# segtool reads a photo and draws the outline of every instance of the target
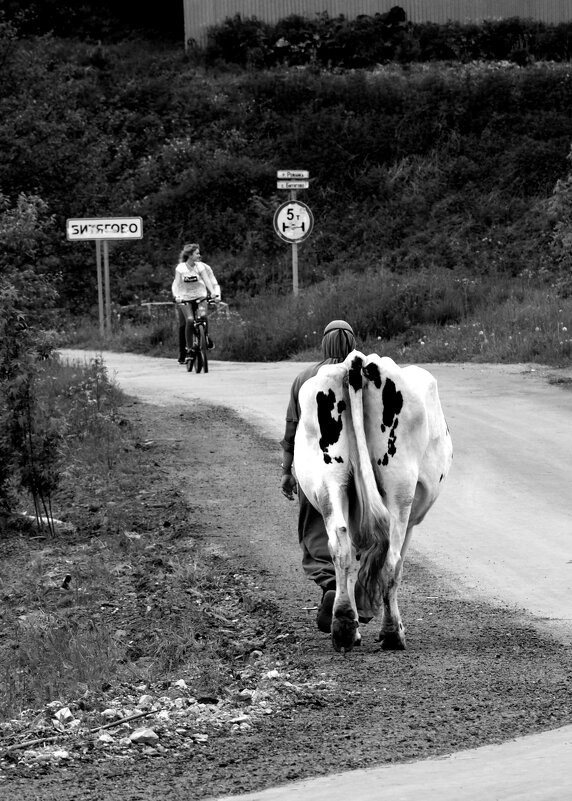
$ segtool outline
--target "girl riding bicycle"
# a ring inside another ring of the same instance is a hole
[[[192,347],[193,339],[193,327],[195,318],[206,317],[207,297],[219,302],[221,297],[219,285],[210,266],[200,261],[200,249],[198,243],[185,244],[180,255],[180,260],[175,271],[175,277],[172,284],[172,293],[175,299],[179,333],[179,363],[184,365],[186,355]],[[214,348],[214,344],[208,335],[207,328],[207,340],[209,348]]]

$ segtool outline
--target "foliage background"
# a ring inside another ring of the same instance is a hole
[[[0,589],[7,604],[0,653],[0,714],[9,715],[66,694],[97,705],[128,671],[138,684],[149,656],[161,674],[184,663],[197,687],[220,693],[269,622],[243,614],[261,609],[221,566],[174,547],[189,538],[188,511],[166,485],[178,473],[172,435],[143,440],[120,410],[123,400],[100,359],[82,367],[60,365],[52,350],[64,337],[93,347],[96,328],[81,324],[97,317],[93,245],[65,242],[66,217],[142,214],[145,239],[112,247],[112,295],[117,306],[168,297],[173,268],[182,242],[197,238],[218,276],[235,315],[215,322],[218,356],[241,359],[313,358],[326,320],[347,315],[368,351],[378,347],[399,358],[570,361],[572,320],[570,269],[572,186],[569,163],[571,99],[568,30],[515,21],[469,30],[457,25],[412,27],[404,19],[284,20],[272,30],[255,21],[230,20],[212,32],[207,51],[183,50],[173,1],[164,0],[158,31],[139,2],[3,1],[0,22],[0,539],[15,556],[0,574]],[[291,297],[288,255],[272,233],[272,215],[283,196],[275,188],[276,168],[309,168],[313,180],[307,198],[317,221],[315,234],[301,250],[301,296]],[[106,345],[147,352],[174,352],[172,319],[144,325],[122,321]],[[219,629],[221,596],[240,612],[242,631]],[[198,521],[195,483],[190,550],[212,523],[213,511]],[[14,536],[14,516],[33,507],[40,538],[27,514]],[[54,717],[33,713],[35,733],[42,717],[51,736]],[[80,532],[76,543],[73,531],[53,516],[71,517]],[[212,439],[213,411],[208,410],[208,425],[194,428]],[[467,729],[454,706],[453,725]],[[212,482],[203,485],[212,501]]]
[[[138,242],[111,243],[112,297],[116,306],[169,299],[174,264],[184,241],[200,241],[204,258],[214,267],[225,297],[246,321],[246,329],[233,329],[227,345],[242,341],[239,357],[280,358],[301,351],[323,322],[317,308],[359,315],[361,336],[402,337],[401,346],[423,339],[423,326],[464,323],[498,300],[542,290],[555,308],[550,311],[554,331],[568,330],[567,319],[555,319],[569,293],[570,165],[568,160],[572,127],[572,67],[568,61],[571,26],[548,26],[529,20],[507,20],[476,26],[411,25],[399,11],[356,20],[290,17],[274,26],[236,17],[211,31],[207,49],[184,48],[174,38],[177,17],[169,3],[164,29],[150,32],[144,14],[135,18],[131,4],[7,3],[0,27],[0,196],[4,218],[19,218],[22,233],[32,207],[42,232],[10,244],[1,261],[19,273],[20,265],[58,286],[60,320],[97,318],[94,244],[65,241],[67,217],[142,215],[145,237]],[[276,169],[309,169],[312,184],[302,197],[311,206],[316,223],[312,237],[300,249],[300,282],[305,303],[287,307],[286,336],[270,336],[270,322],[281,318],[275,298],[291,292],[290,251],[273,233],[273,213],[286,194],[276,189]],[[141,347],[164,343],[171,323],[152,334]],[[255,335],[270,346],[243,350]],[[254,319],[259,307],[267,310],[266,319]],[[337,302],[323,303],[335,289]]]

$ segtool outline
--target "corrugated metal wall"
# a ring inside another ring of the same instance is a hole
[[[416,22],[432,21],[438,23],[454,20],[464,22],[503,18],[517,16],[523,18],[528,17],[551,23],[572,21],[572,0],[268,0],[184,0],[185,40],[193,39],[201,44],[205,44],[207,28],[239,13],[244,17],[253,17],[273,23],[292,14],[311,17],[326,10],[331,17],[342,14],[351,19],[360,14],[372,15],[387,11],[393,6],[398,5],[406,11],[409,20]]]

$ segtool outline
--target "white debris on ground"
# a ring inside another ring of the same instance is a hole
[[[183,678],[173,681],[166,689],[156,690],[152,685],[142,684],[128,689],[127,694],[93,703],[52,701],[42,710],[26,710],[16,719],[0,723],[0,785],[18,765],[25,765],[27,769],[48,765],[55,768],[92,758],[120,761],[154,757],[208,747],[220,736],[242,736],[256,729],[267,716],[280,715],[301,704],[322,704],[335,690],[334,682],[325,678],[312,682],[296,682],[290,674],[282,672],[280,663],[273,667],[263,665],[261,660],[256,667],[243,672],[239,683],[226,689],[223,698],[195,696]]]

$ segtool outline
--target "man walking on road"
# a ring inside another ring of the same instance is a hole
[[[322,516],[310,503],[298,486],[292,471],[294,452],[294,441],[300,414],[298,396],[302,384],[316,374],[322,365],[342,362],[356,346],[356,339],[352,328],[345,320],[334,320],[327,325],[324,331],[322,342],[322,351],[323,359],[300,372],[292,384],[286,416],[285,434],[281,444],[283,451],[281,491],[288,500],[294,500],[294,493],[298,493],[299,501],[298,534],[302,552],[302,566],[307,577],[317,583],[322,588],[322,598],[317,615],[317,623],[319,630],[329,634],[331,628],[332,614],[336,588],[335,571],[328,545],[328,537]],[[368,620],[360,617],[362,623]]]

